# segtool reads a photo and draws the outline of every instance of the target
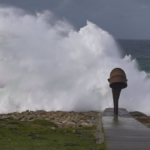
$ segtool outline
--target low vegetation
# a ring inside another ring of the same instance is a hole
[[[102,145],[97,144],[94,135],[93,135],[95,131],[96,127],[91,127],[71,128],[57,128],[57,125],[52,122],[46,121],[48,120],[43,120],[37,119],[33,121],[21,121],[13,119],[9,120],[0,120],[0,149],[3,150],[105,150],[105,143],[101,144]]]

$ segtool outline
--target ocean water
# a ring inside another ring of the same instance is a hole
[[[117,40],[120,47],[122,51],[123,55],[123,57],[126,55],[131,55],[133,59],[137,59],[135,60],[137,61],[139,70],[143,71],[147,71],[145,72],[150,73],[150,40]]]

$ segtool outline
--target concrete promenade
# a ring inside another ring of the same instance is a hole
[[[126,110],[126,109],[121,108],[120,107],[118,116],[119,117],[115,116],[114,117],[113,108],[106,108],[104,112],[102,118],[103,126],[104,130],[104,134],[107,148],[107,150],[150,150],[150,129],[138,121],[133,118]]]

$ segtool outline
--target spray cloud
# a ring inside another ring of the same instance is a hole
[[[136,61],[131,59],[131,56],[127,56],[123,59],[121,58],[119,50],[113,38],[110,34],[88,21],[86,26],[77,31],[68,23],[62,20],[57,20],[51,12],[46,11],[35,16],[27,14],[15,8],[0,8],[0,113],[6,113],[15,111],[34,110],[43,109],[47,111],[54,110],[72,110],[77,111],[100,110],[113,106],[111,91],[107,80],[112,69],[119,67],[123,69],[126,73],[128,81],[128,87],[122,91],[119,103],[120,107],[126,108],[128,110],[138,110],[150,114],[150,110],[148,107],[150,104],[150,96],[149,92],[150,86],[150,81],[146,77],[146,72],[138,72]]]

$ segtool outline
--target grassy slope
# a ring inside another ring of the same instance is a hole
[[[46,120],[23,121],[14,120],[0,120],[0,150],[52,150],[93,150],[91,149],[98,150],[105,150],[105,143],[104,143],[100,145],[96,144],[95,138],[93,134],[94,134],[95,130],[96,127],[83,127],[79,129],[67,128],[59,128],[53,129],[50,127],[57,127],[55,124]]]

